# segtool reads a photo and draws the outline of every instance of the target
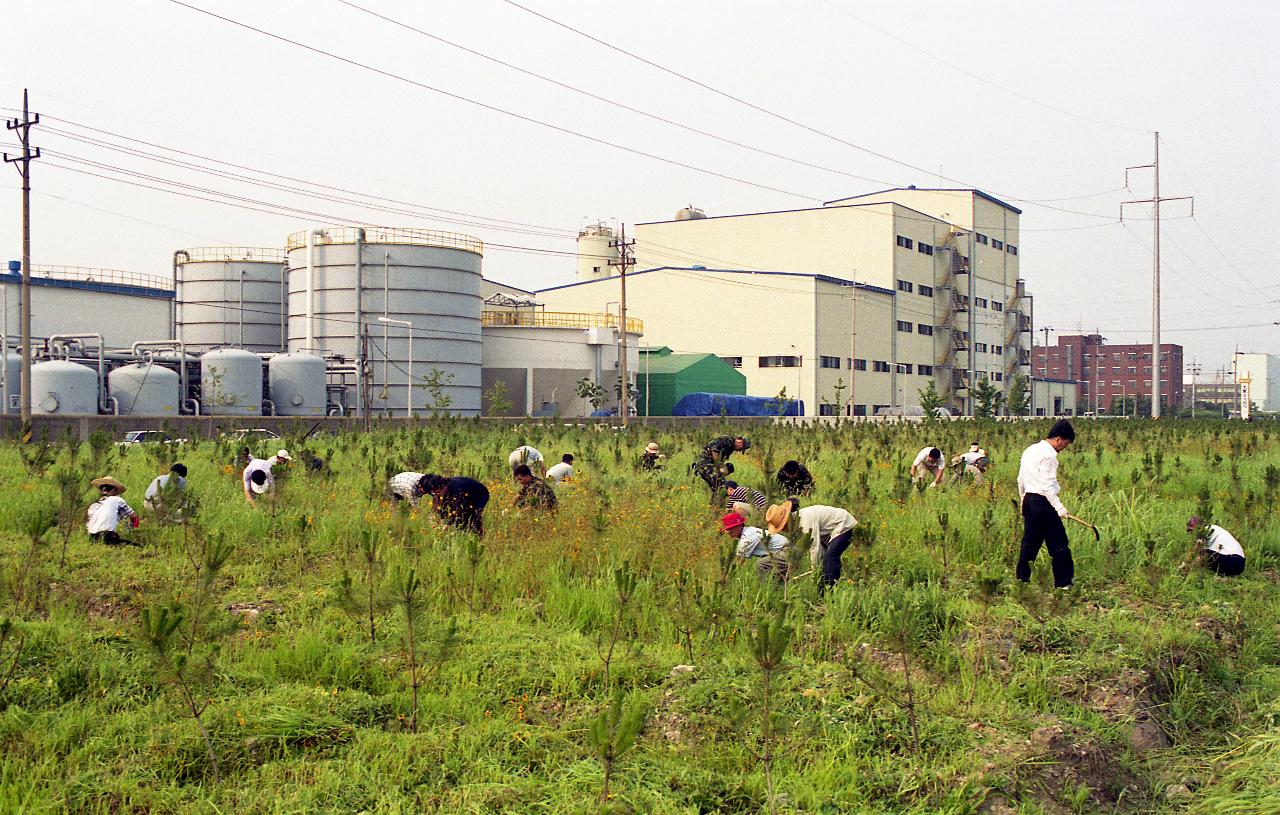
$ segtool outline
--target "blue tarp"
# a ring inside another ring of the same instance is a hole
[[[785,400],[781,402],[775,397],[764,397],[698,392],[687,394],[677,401],[672,410],[672,416],[799,416],[804,404],[795,400]]]

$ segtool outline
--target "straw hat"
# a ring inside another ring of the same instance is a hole
[[[125,485],[112,477],[108,476],[95,479],[90,483],[95,487],[109,486],[115,489],[118,494],[124,493],[127,489]]]
[[[771,534],[775,534],[779,533],[787,527],[791,512],[791,504],[789,501],[779,505],[770,505],[766,511],[765,515],[766,523],[768,530]]]
[[[659,445],[655,442],[651,442],[646,445],[645,452],[647,453],[654,454],[658,454],[660,451]]]

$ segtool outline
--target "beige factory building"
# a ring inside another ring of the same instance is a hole
[[[747,376],[747,392],[754,395],[799,394],[809,415],[835,415],[837,397],[854,416],[919,405],[919,392],[931,379],[957,411],[970,412],[972,388],[984,377],[1005,391],[1016,373],[1030,374],[1031,305],[1019,273],[1019,209],[977,190],[903,188],[832,201],[815,208],[711,217],[691,208],[682,209],[675,220],[640,224],[635,228],[635,268],[627,277],[628,316],[644,321],[646,343],[689,352],[712,352],[730,361]],[[547,309],[566,311],[616,311],[619,289],[609,228],[597,225],[584,230],[579,240],[578,280],[535,292]]]

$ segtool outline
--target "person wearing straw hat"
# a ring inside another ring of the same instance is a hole
[[[275,466],[292,461],[291,457],[287,450],[281,448],[275,455],[267,459],[252,459],[242,472],[244,494],[247,501],[253,503],[258,496],[270,494],[274,490],[275,478],[272,471]]]
[[[649,442],[646,446],[645,450],[642,456],[640,466],[643,471],[655,471],[662,468],[661,461],[666,457],[661,453],[659,445],[655,442]]]
[[[736,541],[735,554],[742,559],[760,558],[756,570],[762,577],[772,573],[779,580],[785,579],[787,566],[786,551],[791,543],[788,539],[774,530],[784,528],[786,519],[780,516],[780,507],[772,506],[766,515],[769,532],[755,526],[747,526],[742,516],[735,512],[726,513],[721,519],[720,531]],[[777,521],[782,521],[782,527],[774,527]]]
[[[958,481],[965,475],[972,475],[975,485],[981,485],[984,481],[984,475],[991,463],[987,453],[978,442],[973,442],[968,451],[952,458],[951,463],[953,470],[951,478],[951,483]]]
[[[853,530],[858,524],[857,520],[847,509],[823,505],[810,505],[802,507],[798,498],[792,497],[788,503],[798,522],[800,529],[811,537],[810,557],[813,567],[821,567],[820,591],[832,586],[839,580],[842,569],[841,557],[852,541]]]
[[[93,480],[91,484],[98,489],[100,498],[88,507],[86,529],[92,541],[111,545],[118,545],[129,542],[122,539],[116,531],[121,521],[128,519],[132,528],[138,528],[139,518],[133,509],[120,497],[127,489],[123,484],[112,477],[107,476]]]

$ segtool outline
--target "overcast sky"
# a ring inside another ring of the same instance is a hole
[[[1162,194],[1195,196],[1195,219],[1185,201],[1164,205],[1164,335],[1207,371],[1228,364],[1232,349],[1280,352],[1280,270],[1276,249],[1278,99],[1280,8],[1275,2],[1087,1],[1064,4],[1026,0],[951,2],[836,0],[588,3],[583,0],[520,0],[521,4],[694,79],[866,150],[798,128],[618,53],[499,0],[441,3],[353,0],[368,9],[479,52],[658,116],[824,168],[816,169],[735,147],[557,88],[332,0],[188,0],[195,6],[455,95],[665,159],[650,158],[512,117],[250,31],[163,0],[8,3],[0,33],[0,106],[15,107],[25,85],[45,119],[32,138],[49,152],[34,168],[33,262],[123,269],[166,276],[174,249],[215,244],[278,246],[289,232],[342,219],[466,232],[486,239],[485,276],[529,288],[564,282],[573,276],[573,234],[585,220],[655,221],[692,202],[712,215],[796,207],[892,185],[974,185],[1022,206],[1021,269],[1036,297],[1036,322],[1061,332],[1098,328],[1112,342],[1150,341],[1151,220],[1141,206],[1116,223],[1120,200],[1150,197],[1151,173],[1138,170],[1124,190],[1124,167],[1152,161],[1152,129],[1162,133]],[[53,128],[181,161],[204,161],[87,130],[85,126],[270,173],[398,201],[391,213],[221,178],[50,132]],[[120,176],[116,168],[315,213],[311,218],[230,207],[85,175]],[[18,175],[8,166],[0,176],[0,239],[9,257],[20,256]]]

